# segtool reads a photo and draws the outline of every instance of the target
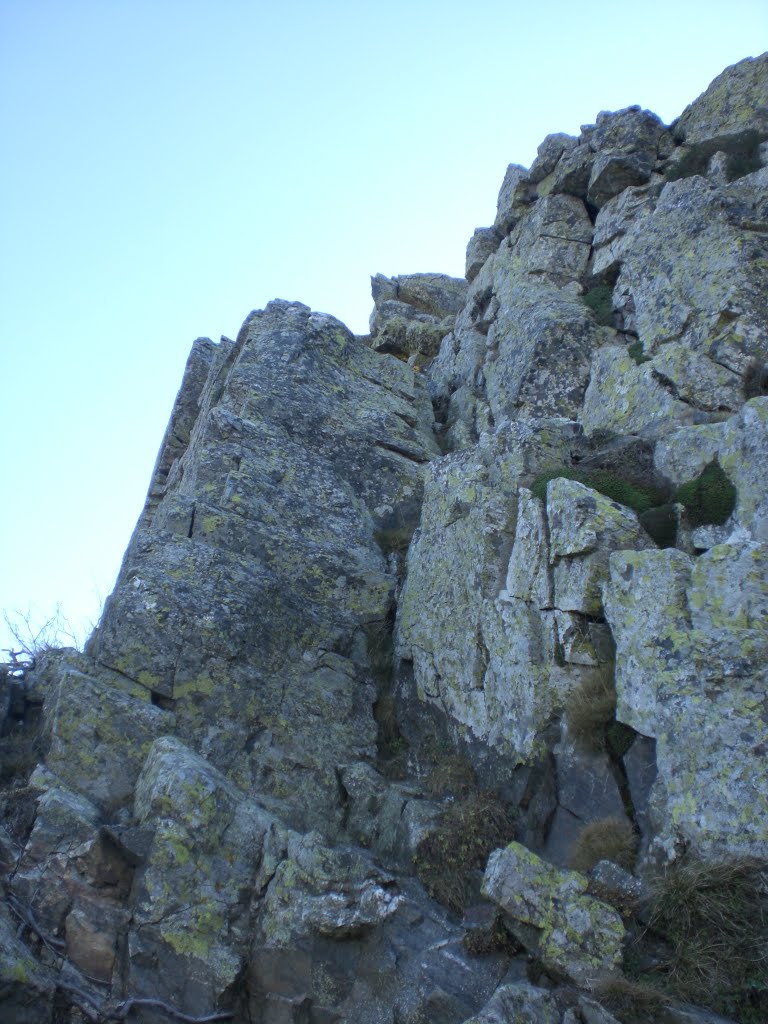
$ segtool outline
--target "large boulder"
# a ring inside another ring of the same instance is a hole
[[[610,556],[610,579],[605,589],[605,610],[616,641],[617,718],[645,736],[655,738],[658,774],[652,790],[650,814],[655,833],[654,850],[662,857],[673,856],[682,845],[703,856],[768,855],[768,780],[764,760],[768,639],[768,551],[764,545],[749,541],[715,546],[695,560],[679,550],[615,552]]]
[[[754,169],[757,164],[759,143],[768,138],[768,53],[760,56],[746,59],[726,69],[709,86],[683,113],[673,124],[672,129],[676,140],[682,144],[682,149],[675,154],[673,175],[702,173],[713,153],[725,153],[729,158],[729,174],[737,178],[744,167]]]
[[[495,851],[489,859],[483,882],[483,893],[504,911],[509,928],[529,951],[540,958],[546,967],[580,986],[591,988],[601,979],[617,971],[621,962],[624,929],[620,916],[614,909],[586,894],[588,882],[586,877],[576,872],[560,870],[545,862],[518,843],[513,843],[504,849]]]
[[[453,327],[456,315],[464,305],[467,291],[467,281],[440,274],[423,274],[403,275],[391,278],[379,274],[372,278],[372,293],[375,305],[370,319],[371,345],[377,351],[411,360],[422,367],[437,353],[440,343]]]
[[[390,554],[402,549],[418,519],[424,466],[436,453],[429,399],[419,376],[398,360],[375,354],[338,321],[297,303],[275,302],[248,317],[236,345],[212,366],[188,446],[169,472],[163,493],[143,514],[100,625],[89,644],[90,657],[141,687],[154,704],[174,711],[177,733],[245,789],[258,788],[273,805],[293,807],[293,819],[333,831],[342,821],[336,766],[374,754],[376,730],[372,712],[378,685],[369,648],[386,626],[396,578]]]

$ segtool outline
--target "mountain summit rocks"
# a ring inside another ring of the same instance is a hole
[[[476,230],[467,250],[467,280],[431,273],[372,277],[371,335],[357,338],[336,318],[281,299],[248,316],[236,340],[196,340],[115,589],[84,652],[46,651],[23,681],[9,675],[2,685],[0,751],[27,742],[37,766],[1,791],[0,1016],[21,1024],[133,1018],[145,1023],[219,1015],[266,1024],[618,1023],[617,991],[644,995],[621,972],[632,957],[659,989],[651,994],[670,1021],[758,1020],[768,1013],[760,970],[735,976],[724,953],[715,987],[689,980],[680,934],[664,931],[646,902],[679,865],[747,864],[754,874],[768,859],[768,574],[768,315],[768,54],[730,67],[669,127],[640,106],[602,113],[577,136],[548,135],[530,170],[511,163],[503,179],[494,225]],[[569,871],[574,846],[592,871]],[[632,840],[620,856],[611,832]]]

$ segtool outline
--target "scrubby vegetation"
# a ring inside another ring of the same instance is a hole
[[[571,850],[569,860],[570,867],[577,871],[586,872],[590,871],[602,860],[608,860],[630,872],[633,868],[637,850],[637,836],[629,820],[615,817],[609,817],[589,824],[583,829]]]
[[[610,286],[601,284],[588,291],[583,297],[584,303],[591,309],[600,325],[605,326],[613,326],[613,315],[612,290]]]
[[[625,754],[637,734],[630,727],[616,721],[616,697],[613,666],[605,665],[600,671],[586,677],[568,696],[565,708],[569,736],[578,747],[590,752],[608,752],[618,758]]]
[[[478,790],[452,803],[443,814],[438,826],[419,843],[414,860],[416,874],[431,896],[457,913],[463,913],[471,887],[471,873],[484,869],[489,855],[493,850],[506,845],[515,838],[514,826],[508,810],[496,795]]]
[[[658,1019],[668,1001],[658,989],[647,984],[622,977],[604,979],[596,988],[595,993],[601,1004],[619,1019],[624,1024],[647,1024]]]
[[[627,350],[630,357],[634,360],[636,364],[640,365],[646,362],[650,361],[651,357],[644,354],[643,343],[638,339],[629,345]]]
[[[650,928],[664,937],[670,946],[670,956],[662,975],[673,991],[685,998],[705,1004],[746,1024],[768,1019],[768,888],[767,865],[754,859],[744,858],[705,863],[689,861],[672,867],[654,886]]]
[[[737,494],[735,488],[717,461],[713,459],[697,478],[680,486],[676,494],[676,500],[685,506],[690,521],[693,526],[711,525],[721,525],[727,521],[735,507]]]
[[[638,513],[644,512],[664,503],[665,495],[659,488],[643,483],[620,477],[605,470],[586,470],[573,467],[554,467],[543,471],[537,476],[531,487],[532,492],[542,500],[546,500],[546,487],[551,480],[559,478],[574,480],[599,492]]]

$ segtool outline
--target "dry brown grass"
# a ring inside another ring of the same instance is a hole
[[[649,985],[620,976],[603,980],[596,988],[594,994],[601,1004],[619,1019],[624,1024],[648,1024],[648,1022],[655,1021],[668,1003],[663,994]]]
[[[488,856],[493,850],[508,844],[515,836],[513,823],[506,807],[494,794],[477,791],[450,805],[443,815],[438,826],[419,843],[414,859],[414,865],[417,875],[431,896],[459,914],[465,909],[470,886],[470,872],[484,869]]]
[[[478,784],[476,774],[471,764],[467,758],[458,754],[453,754],[442,757],[430,770],[425,777],[424,784],[427,791],[430,795],[439,797],[450,796],[457,798],[462,797],[477,789]]]
[[[631,823],[626,819],[610,817],[591,823],[585,827],[571,849],[569,863],[571,868],[585,873],[593,869],[600,860],[609,860],[630,872],[633,868],[637,850],[637,837]]]
[[[623,756],[636,735],[632,729],[616,721],[616,694],[614,678],[614,665],[601,665],[598,671],[588,676],[567,697],[565,709],[569,735],[577,747],[589,752],[609,752],[618,757]]]
[[[751,857],[710,862],[687,861],[673,866],[653,885],[650,927],[670,944],[671,956],[663,975],[671,989],[683,997],[709,1006],[746,1024],[768,1020],[768,865]]]

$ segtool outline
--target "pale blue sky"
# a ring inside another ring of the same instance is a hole
[[[538,4],[513,0],[393,0],[383,3],[234,0],[0,0],[0,109],[3,151],[0,196],[0,371],[2,378],[0,470],[4,493],[0,509],[0,608],[47,611],[59,603],[79,631],[108,594],[139,510],[191,343],[196,336],[234,336],[247,313],[276,297],[297,299],[340,318],[359,334],[367,329],[370,275],[431,271],[463,274],[464,248],[474,228],[491,222],[507,162],[530,163],[544,135],[593,121],[598,111],[640,103],[670,122],[726,65],[768,49],[768,6],[765,1]]]

